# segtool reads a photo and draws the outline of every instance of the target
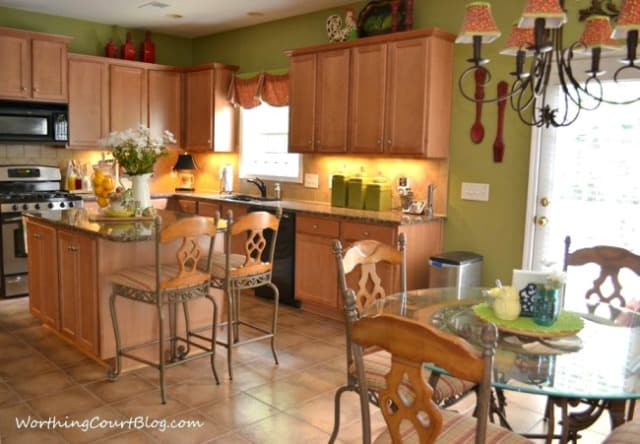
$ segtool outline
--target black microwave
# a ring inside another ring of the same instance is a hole
[[[68,105],[63,103],[51,103],[20,101],[10,101],[0,100],[0,143],[33,143],[49,145],[67,145],[69,136],[68,126]]]

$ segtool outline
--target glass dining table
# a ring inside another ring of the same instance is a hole
[[[563,443],[579,437],[579,431],[590,427],[606,410],[610,414],[612,429],[626,421],[625,410],[627,401],[640,398],[640,314],[624,309],[609,310],[610,306],[590,307],[576,305],[570,310],[584,320],[584,327],[578,331],[547,338],[543,333],[515,332],[510,329],[501,329],[495,356],[493,381],[494,393],[491,409],[492,421],[496,414],[501,424],[509,428],[504,390],[515,391],[547,396],[552,404],[561,407],[561,430],[556,435],[553,426],[555,420],[553,407],[547,411],[549,427],[546,434],[527,436],[531,438],[544,438],[548,442],[556,438]],[[368,307],[364,314],[368,316],[382,313],[400,315],[460,336],[472,344],[480,344],[479,336],[483,321],[475,315],[472,306],[486,301],[481,287],[465,288],[434,288],[415,290],[388,296]],[[428,364],[424,365],[432,370],[442,371]]]

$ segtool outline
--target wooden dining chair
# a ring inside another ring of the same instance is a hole
[[[479,351],[461,338],[441,331],[434,327],[403,317],[385,314],[358,319],[356,310],[352,310],[352,347],[357,370],[362,408],[369,409],[368,394],[372,389],[376,392],[387,429],[375,439],[375,443],[418,443],[425,444],[437,442],[449,444],[518,443],[531,442],[511,431],[488,422],[488,418],[494,353],[497,341],[497,328],[492,324],[486,324],[481,332],[482,343]],[[433,399],[435,389],[425,376],[424,362],[430,362],[463,380],[472,381],[478,384],[475,418],[441,409]],[[391,354],[391,367],[384,376],[385,386],[369,387],[365,372],[363,349],[377,346]],[[370,443],[369,436],[364,436],[363,442]]]
[[[214,219],[198,216],[177,219],[163,228],[160,217],[156,217],[154,225],[155,231],[155,261],[153,265],[143,266],[120,270],[111,277],[112,288],[109,303],[114,332],[116,347],[115,367],[110,369],[108,375],[111,380],[117,379],[122,369],[122,356],[153,366],[159,370],[162,403],[166,404],[165,385],[165,369],[198,358],[208,356],[216,383],[219,383],[214,361],[215,356],[217,307],[215,301],[209,293],[211,278],[212,258],[219,214]],[[147,343],[123,346],[121,339],[116,306],[116,298],[123,298],[139,303],[154,305],[157,312],[158,339]],[[191,330],[189,319],[189,301],[198,298],[208,298],[214,307],[211,328],[211,338]],[[154,345],[158,345],[158,357],[155,363],[132,351]],[[178,335],[176,324],[176,307],[182,305],[186,333],[184,337]],[[171,261],[163,260],[166,254],[163,250],[175,242],[179,243]],[[165,336],[165,310],[168,306],[169,335]],[[191,353],[191,347],[197,348],[201,352]],[[200,266],[203,262],[208,266],[204,271]]]
[[[593,281],[592,286],[585,292],[585,299],[589,310],[592,314],[600,303],[608,303],[610,319],[614,321],[618,320],[620,313],[619,307],[626,307],[628,303],[626,296],[623,292],[623,287],[620,281],[620,275],[623,270],[628,269],[640,277],[640,255],[637,255],[626,249],[612,246],[598,246],[583,248],[570,252],[571,237],[566,235],[565,240],[564,262],[563,271],[568,271],[569,267],[579,267],[594,264],[599,267],[599,272]],[[635,409],[635,401],[631,400],[628,407],[627,420],[632,420]],[[610,280],[612,290],[608,293],[605,286]],[[566,283],[571,286],[571,281]]]
[[[333,443],[336,439],[340,428],[340,411],[342,394],[347,391],[359,392],[359,387],[351,345],[351,320],[347,312],[353,308],[346,304],[348,294],[353,293],[354,297],[356,319],[368,307],[388,294],[407,291],[406,278],[406,236],[403,232],[399,235],[397,248],[374,240],[357,241],[344,251],[340,240],[333,240],[333,251],[335,255],[338,271],[338,282],[344,301],[346,344],[346,384],[337,389],[334,402],[334,425],[329,442]],[[448,406],[473,390],[477,384],[446,375],[433,375],[435,390],[434,399],[438,404]],[[369,385],[372,389],[384,387],[385,382],[383,376],[391,367],[391,357],[387,351],[368,351],[364,358],[365,375]],[[363,428],[368,422],[368,409],[361,409]],[[371,390],[369,399],[372,404],[378,405],[376,390]],[[424,377],[431,377],[430,373]]]
[[[603,444],[635,444],[640,442],[640,422],[631,421],[624,424],[616,428],[607,436],[603,442]]]
[[[227,214],[227,230],[225,234],[225,244],[224,253],[214,254],[212,272],[212,287],[221,289],[225,292],[227,304],[227,321],[221,324],[227,326],[227,340],[216,342],[227,349],[227,361],[229,378],[233,380],[232,363],[232,348],[258,340],[269,339],[274,360],[278,365],[278,358],[275,346],[278,316],[279,290],[272,282],[273,262],[280,220],[282,216],[282,209],[279,207],[275,215],[265,211],[250,212],[234,221],[231,209]],[[240,318],[240,297],[243,290],[255,289],[262,286],[269,286],[273,292],[273,309],[270,330],[257,325]],[[240,325],[251,329],[260,335],[240,340],[239,330]],[[234,253],[231,246],[242,243],[243,253]]]

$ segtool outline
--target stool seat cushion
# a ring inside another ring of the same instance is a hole
[[[154,264],[149,266],[139,267],[121,270],[111,276],[111,283],[126,287],[148,292],[156,292],[156,268]],[[166,281],[175,278],[179,271],[178,265],[161,265],[160,270],[160,281]],[[204,282],[209,280],[209,275],[203,272],[200,272],[201,277],[200,282]],[[193,285],[172,288],[164,286],[162,289],[167,290],[183,288],[187,288]]]
[[[391,355],[386,351],[382,350],[376,352],[367,354],[363,357],[365,373],[368,389],[374,391],[380,391],[386,388],[386,384],[385,375],[391,370]],[[434,401],[438,404],[466,393],[473,388],[476,384],[443,374],[438,379],[434,392]],[[425,369],[424,376],[428,383],[431,372]],[[407,390],[406,394],[409,395],[413,391]],[[351,372],[356,375],[354,367]]]
[[[639,442],[640,438],[640,422],[628,422],[616,428],[608,435],[604,442],[606,444],[628,444],[635,443]]]
[[[225,278],[226,256],[223,254],[214,254],[213,256],[212,275],[217,278]],[[229,257],[230,268],[232,271],[242,267],[246,261],[246,256],[239,254],[235,254],[231,253]]]
[[[441,432],[436,439],[435,443],[450,444],[464,444],[473,443],[476,431],[476,419],[472,417],[463,415],[450,411],[442,410],[443,422]],[[531,441],[505,428],[500,427],[494,424],[488,424],[485,443],[490,444],[518,444],[531,443]],[[402,421],[401,426],[402,443],[406,444],[419,443],[419,436],[411,424],[407,421]],[[374,444],[391,444],[391,437],[387,430],[374,440]]]

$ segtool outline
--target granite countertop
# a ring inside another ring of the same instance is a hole
[[[102,238],[107,240],[119,242],[129,242],[155,240],[155,222],[153,218],[140,218],[136,220],[117,218],[102,218],[98,220],[94,219],[95,215],[83,209],[68,209],[56,211],[30,211],[23,213],[24,217],[39,222],[44,222],[60,228],[69,229]],[[157,210],[161,227],[182,217],[190,217],[194,215],[164,210]],[[223,230],[226,222],[222,221],[217,229]]]
[[[181,197],[246,205],[254,207],[275,208],[280,208],[298,213],[320,216],[340,217],[360,222],[376,223],[386,225],[396,225],[419,224],[428,223],[445,219],[444,215],[437,215],[430,216],[406,214],[399,210],[385,211],[376,211],[358,210],[347,208],[332,206],[328,203],[313,201],[291,200],[269,201],[239,201],[231,199],[226,195],[213,193],[193,192],[177,192],[172,195]],[[167,197],[166,194],[161,197]]]

